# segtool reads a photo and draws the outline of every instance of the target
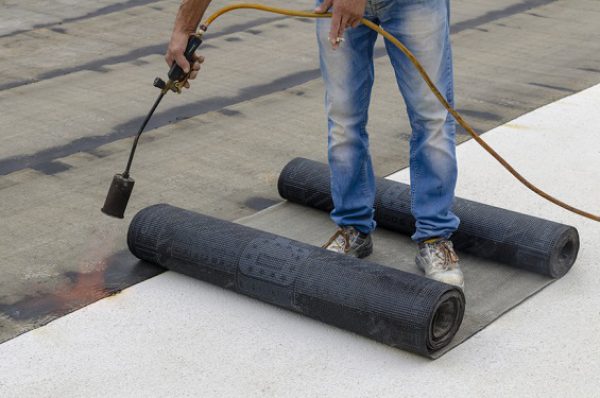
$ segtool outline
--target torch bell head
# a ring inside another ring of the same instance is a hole
[[[122,219],[134,186],[135,181],[129,177],[125,177],[121,174],[116,174],[113,179],[111,184],[103,207],[101,211],[107,215]]]

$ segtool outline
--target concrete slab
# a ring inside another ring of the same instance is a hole
[[[66,156],[63,146],[85,137],[105,137],[86,146],[96,147],[106,141],[135,133],[135,127],[128,124],[136,114],[143,115],[154,94],[150,84],[156,74],[164,74],[162,58],[176,5],[172,0],[153,4],[141,4],[121,12],[101,13],[85,20],[75,20],[61,25],[62,32],[40,29],[3,39],[4,61],[0,61],[0,70],[7,70],[0,77],[0,102],[7,108],[5,124],[18,127],[6,134],[6,149],[2,154],[5,175],[17,166],[8,167],[7,162],[26,157],[28,161],[17,162],[19,168],[28,167],[32,164]],[[536,107],[587,87],[599,80],[593,66],[599,53],[596,40],[581,40],[593,33],[587,28],[595,22],[594,2],[580,0],[576,6],[570,5],[567,12],[558,2],[549,0],[489,2],[484,10],[468,2],[456,2],[453,24],[459,106],[478,128],[484,131]],[[319,78],[313,29],[296,20],[265,23],[275,17],[247,11],[234,13],[222,18],[207,37],[207,66],[199,87],[177,100],[165,101],[160,112],[169,116],[160,125],[191,115],[202,110],[198,101],[217,103],[225,97],[231,102],[249,100],[265,94],[258,86],[274,81],[285,81],[287,87]],[[403,127],[400,136],[407,136],[406,122],[400,105],[390,111]],[[388,81],[391,75],[386,59],[381,59],[378,66],[379,80]],[[286,1],[281,6],[309,8],[311,2],[302,3]],[[551,30],[553,46],[540,45]],[[400,97],[394,92],[388,99],[398,103]],[[40,82],[25,90],[26,82]],[[233,32],[246,30],[245,34],[235,36]],[[16,67],[20,71],[17,78],[13,72]],[[189,104],[188,110],[181,109],[182,104]],[[122,131],[120,135],[114,136],[114,130]],[[555,30],[560,21],[560,34]],[[239,92],[247,93],[239,99]],[[91,89],[96,95],[87,95]]]
[[[459,195],[575,225],[581,234],[582,244],[579,260],[567,276],[498,320],[464,344],[438,360],[432,362],[300,316],[174,273],[168,272],[59,319],[50,324],[0,345],[0,393],[9,396],[55,395],[66,396],[134,396],[157,395],[182,396],[399,396],[417,397],[458,395],[495,397],[594,396],[600,384],[598,379],[600,344],[596,334],[600,323],[598,287],[600,280],[596,269],[598,225],[543,202],[513,180],[472,141],[459,146],[461,174]],[[537,183],[552,190],[556,194],[591,211],[598,212],[600,143],[596,128],[600,120],[594,106],[600,99],[600,84],[517,119],[486,134],[487,141],[503,153]],[[392,177],[405,181],[407,169]],[[572,133],[572,139],[565,143],[563,131]]]
[[[64,24],[90,19],[102,15],[124,12],[131,8],[158,2],[154,0],[125,0],[121,1],[109,0],[82,3],[75,0],[33,1],[21,1],[9,0],[3,2],[3,7],[7,12],[2,16],[0,28],[0,38],[14,36],[40,29],[51,28],[60,28]]]

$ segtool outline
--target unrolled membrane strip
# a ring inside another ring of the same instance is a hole
[[[133,254],[143,260],[305,315],[368,337],[388,345],[428,356],[447,345],[455,335],[462,321],[465,306],[464,295],[458,288],[388,267],[327,251],[323,249],[244,226],[167,205],[155,205],[142,210],[132,219],[128,234],[128,245]]]
[[[568,272],[576,260],[579,249],[579,235],[574,227],[516,212],[460,198],[456,198],[453,210],[461,220],[460,227],[451,238],[456,248],[461,251],[555,278],[561,277]],[[278,183],[278,189],[281,196],[289,201],[327,211],[331,211],[333,207],[330,189],[330,173],[327,165],[303,158],[296,158],[287,164],[281,172]],[[408,235],[414,234],[415,222],[411,212],[410,186],[379,177],[376,182],[375,217],[378,226]]]

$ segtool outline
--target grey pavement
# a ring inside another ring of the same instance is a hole
[[[125,253],[124,235],[129,218],[140,208],[158,202],[167,202],[229,220],[249,215],[279,200],[275,185],[279,170],[291,157],[302,156],[324,161],[326,138],[321,85],[312,21],[243,11],[230,14],[215,22],[205,41],[206,66],[191,91],[166,97],[142,141],[132,172],[137,184],[124,222],[108,218],[99,212],[112,175],[123,170],[133,134],[158,93],[151,85],[153,77],[167,73],[162,57],[178,1],[37,2],[29,1],[1,2],[0,31],[0,195],[0,259],[0,341],[6,340],[159,272],[137,270]],[[600,16],[600,1],[589,0],[460,1],[453,1],[453,37],[458,109],[482,132],[546,104],[600,82],[600,39],[597,27]],[[383,176],[407,166],[409,129],[391,69],[379,45],[370,127],[376,172]],[[277,1],[280,6],[307,10],[313,2]],[[225,2],[215,2],[212,11]]]

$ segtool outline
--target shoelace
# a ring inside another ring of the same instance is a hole
[[[350,247],[350,236],[349,231],[342,228],[339,228],[332,236],[322,247],[322,248],[326,248],[333,243],[336,242],[341,249],[342,246],[338,240],[341,237],[343,240],[343,248],[344,252],[345,252],[349,251]]]
[[[441,247],[441,256],[440,251],[436,251],[436,254],[441,260],[445,261],[443,265],[445,269],[451,264],[460,261],[457,255],[451,246],[450,242],[445,240],[440,242],[434,243],[433,245]]]

